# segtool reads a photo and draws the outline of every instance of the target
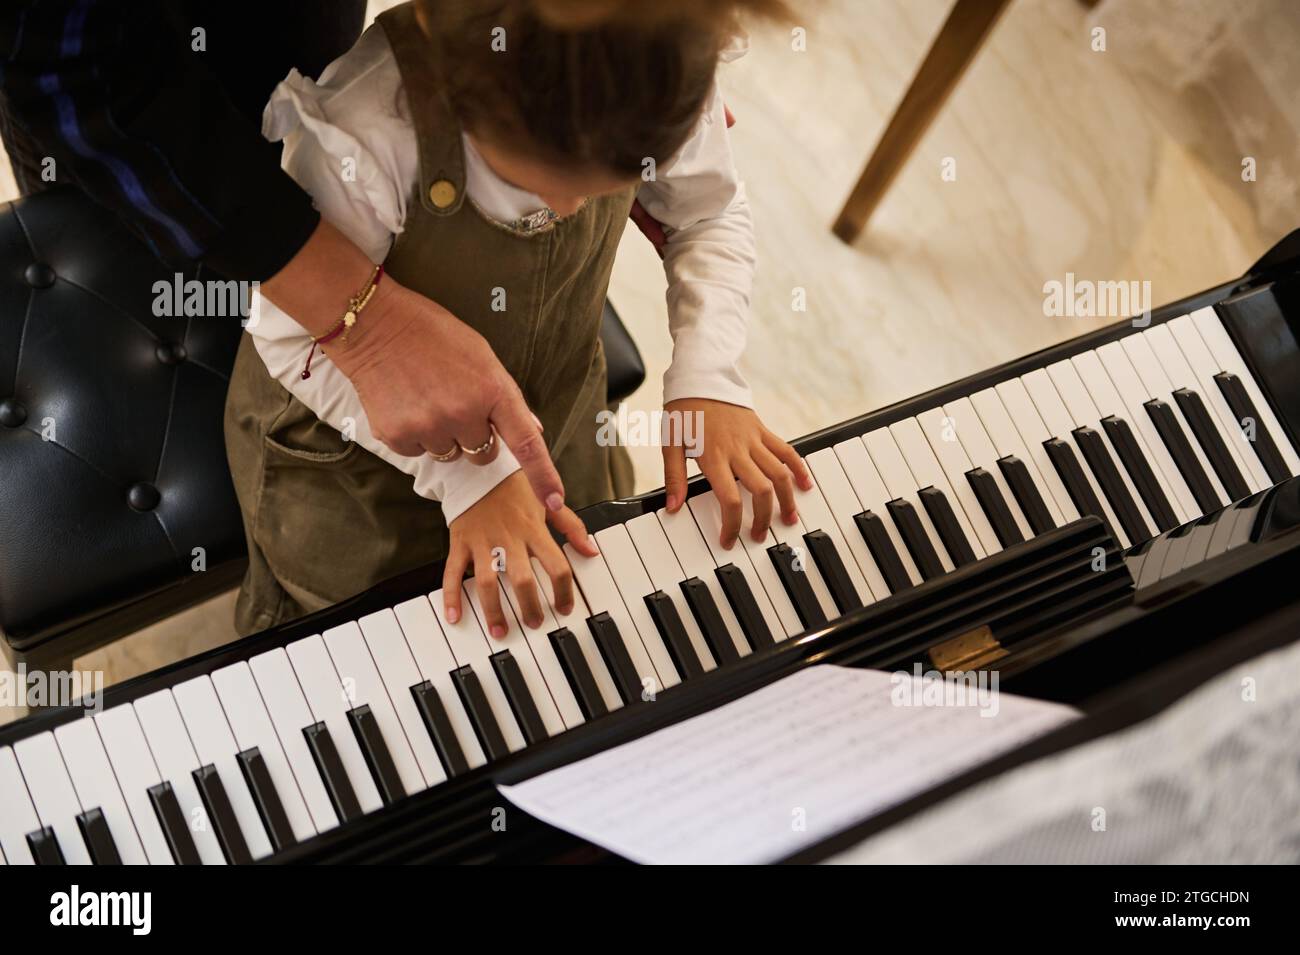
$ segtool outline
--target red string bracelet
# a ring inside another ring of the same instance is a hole
[[[310,367],[317,346],[326,344],[341,336],[346,345],[348,334],[362,311],[369,303],[377,288],[385,269],[381,264],[376,266],[364,290],[349,300],[349,309],[331,328],[326,334],[313,338],[304,369],[300,376],[303,381],[311,378]]]

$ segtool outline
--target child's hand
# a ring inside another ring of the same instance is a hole
[[[522,470],[511,475],[451,523],[450,552],[445,565],[443,584],[444,605],[448,620],[454,623],[462,616],[462,581],[471,563],[474,570],[474,582],[485,613],[487,629],[493,637],[504,638],[509,630],[498,587],[498,571],[509,581],[519,602],[524,621],[530,628],[540,627],[544,619],[541,600],[529,555],[536,557],[552,581],[556,610],[563,615],[573,610],[573,574],[564,553],[546,528],[548,520],[582,555],[595,556],[598,552],[581,519],[568,506],[556,511],[546,511],[533,493]]]
[[[796,521],[795,485],[806,491],[813,487],[805,465],[793,448],[765,427],[753,410],[719,401],[693,398],[669,402],[665,409],[688,415],[699,411],[703,423],[693,431],[700,442],[699,467],[708,480],[720,504],[722,520],[721,546],[730,550],[740,531],[742,515],[741,497],[735,483],[737,479],[753,496],[754,509],[751,531],[754,541],[765,541],[775,505],[779,503],[782,517],[788,525]],[[676,512],[685,501],[687,480],[685,450],[681,445],[663,447],[668,512]]]

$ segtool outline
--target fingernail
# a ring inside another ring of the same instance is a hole
[[[530,629],[539,629],[543,621],[540,616],[535,616],[525,621]]]
[[[557,492],[552,492],[546,499],[546,505],[549,510],[553,512],[558,512],[563,508],[564,504],[563,496]]]
[[[588,535],[587,540],[590,547],[594,553],[599,554],[600,550],[597,544],[596,540],[593,535]]]
[[[723,549],[729,551],[733,547],[736,542],[736,538],[723,538],[721,541],[721,545]]]
[[[453,624],[458,623],[460,616],[460,612],[458,608],[454,607],[446,607],[446,615],[449,622]]]
[[[535,424],[539,431],[544,431],[544,427],[540,419],[533,413],[532,418]]]
[[[787,525],[792,525],[796,523],[798,519],[798,515],[797,512],[791,512],[788,514],[783,515],[783,519]]]
[[[674,494],[667,495],[666,506],[669,511],[672,512],[676,510],[678,506],[678,497]]]
[[[559,606],[556,608],[559,614],[566,616],[574,611],[572,602],[564,605]]]
[[[505,625],[499,624],[493,624],[491,628],[491,634],[494,638],[503,639],[506,635],[507,631]]]

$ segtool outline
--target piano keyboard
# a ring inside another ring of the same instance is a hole
[[[579,592],[569,615],[549,609],[541,628],[523,627],[515,594],[504,584],[513,624],[506,640],[488,638],[477,593],[466,587],[468,612],[454,625],[445,618],[440,590],[404,601],[0,748],[0,862],[27,863],[239,864],[263,858],[624,707],[640,705],[662,691],[1080,517],[1096,514],[1127,549],[1300,474],[1300,458],[1213,308],[1202,308],[827,446],[806,457],[816,487],[800,494],[798,524],[775,524],[762,544],[745,533],[730,551],[721,550],[719,506],[712,492],[695,494],[677,515],[654,510],[595,532],[601,556],[587,559],[568,549]],[[537,580],[550,600],[550,581],[535,563]]]

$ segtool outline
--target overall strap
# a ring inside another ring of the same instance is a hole
[[[376,20],[385,33],[398,66],[417,139],[420,163],[419,178],[416,190],[425,211],[438,216],[447,216],[458,212],[463,203],[466,180],[461,130],[446,98],[433,61],[435,50],[416,19],[414,4],[407,2],[380,14]]]

